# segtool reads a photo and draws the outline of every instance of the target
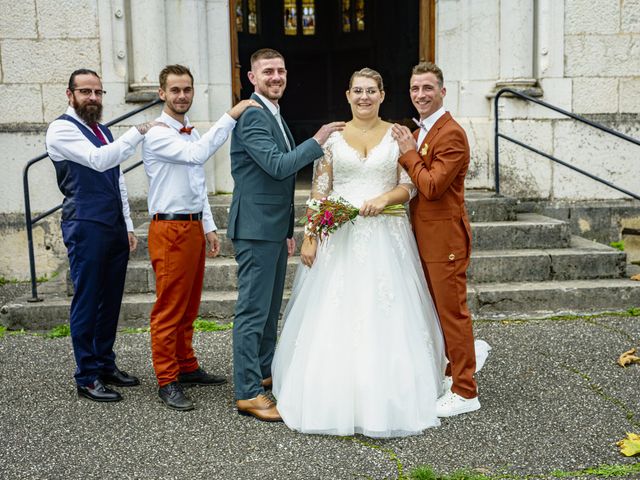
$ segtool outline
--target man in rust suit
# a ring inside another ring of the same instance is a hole
[[[471,230],[464,204],[464,180],[469,166],[470,152],[466,134],[462,128],[443,107],[443,100],[446,93],[442,71],[434,64],[425,62],[414,66],[410,82],[410,97],[420,116],[419,129],[413,133],[406,127],[394,125],[393,134],[400,148],[399,162],[408,173],[420,193],[410,203],[411,219],[428,285],[440,319],[449,362],[443,383],[443,394],[437,401],[437,415],[447,417],[480,409],[474,376],[476,365],[471,317],[467,304],[466,271],[469,264],[471,245]]]

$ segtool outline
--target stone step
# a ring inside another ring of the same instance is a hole
[[[511,318],[534,317],[564,313],[587,313],[607,311],[618,311],[640,306],[640,282],[623,279],[587,280],[504,283],[470,283],[468,290],[469,306],[475,319],[488,318]],[[0,313],[0,322],[10,329],[21,329],[44,330],[68,321],[68,315],[71,298],[65,295],[48,295],[43,302],[37,303],[16,302],[3,307]],[[155,298],[153,293],[124,295],[121,313],[120,326],[146,326]],[[203,291],[200,312],[201,317],[225,321],[232,319],[236,297],[236,291]],[[287,292],[282,307],[286,304]]]
[[[468,274],[469,281],[480,283],[495,282],[559,280],[605,278],[618,278],[624,275],[626,265],[624,253],[610,247],[574,236],[571,240],[571,248],[561,249],[501,250],[492,250],[473,252]],[[230,257],[206,259],[204,290],[232,290],[237,288],[237,265],[234,259]],[[145,260],[134,260],[129,263],[125,293],[140,293],[153,292],[155,287],[155,275],[149,262]],[[290,288],[299,262],[299,256],[289,258],[286,281],[286,288]],[[68,294],[72,293],[70,284]]]
[[[4,306],[0,312],[0,320],[8,329],[17,329],[46,330],[69,321],[69,311],[71,298],[65,294],[48,294],[41,303],[29,303],[16,301],[15,303]],[[119,326],[132,326],[141,327],[148,326],[150,313],[155,301],[155,293],[145,293],[143,294],[126,294],[123,298],[120,315]],[[232,319],[237,295],[235,291],[203,291],[202,294],[199,315],[204,318],[225,321]]]
[[[486,190],[467,190],[465,193],[466,199],[465,203],[471,222],[508,221],[516,220],[517,199],[509,197],[494,197],[494,192]],[[216,194],[209,196],[214,221],[219,229],[226,229],[228,225],[228,212],[232,194]],[[133,222],[136,226],[149,221],[147,209],[146,201],[136,200],[131,205]],[[309,190],[298,189],[294,198],[294,202],[296,206],[295,213],[296,219],[301,218],[305,215],[306,209],[305,203],[309,196]]]
[[[545,249],[478,250],[472,253],[471,263],[468,272],[468,281],[479,283],[531,282],[536,281],[617,278],[624,276],[626,268],[626,255],[619,250],[576,236],[572,236],[569,248]]]
[[[567,223],[537,214],[518,214],[516,221],[482,222],[475,222],[471,223],[473,240],[472,245],[472,250],[520,249],[565,248],[569,246],[571,234]],[[148,222],[136,228],[136,234],[138,238],[138,248],[130,257],[136,260],[149,259],[147,242],[148,232]],[[221,257],[233,257],[233,244],[226,236],[226,229],[218,229],[221,246]],[[293,230],[296,241],[296,247],[298,251],[303,238],[303,227],[297,227]]]
[[[565,222],[536,214],[524,213],[517,215],[516,221],[475,222],[471,224],[473,240],[472,247],[473,251],[504,249],[532,249],[565,248],[569,246],[571,235],[569,225]]]
[[[228,257],[222,258],[206,259],[205,266],[205,273],[203,290],[229,291],[237,289],[237,264],[234,258]],[[149,262],[142,260],[130,261],[127,271],[127,278],[125,286],[125,293],[146,293],[155,291],[155,275]],[[296,269],[299,263],[299,256],[288,258],[287,272],[285,288],[291,288]]]
[[[594,279],[586,280],[504,283],[469,284],[468,289],[469,306],[475,319],[484,318],[506,317],[511,318],[556,315],[567,313],[581,313],[625,310],[640,306],[640,282],[627,279]]]

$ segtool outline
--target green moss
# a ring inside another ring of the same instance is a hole
[[[624,241],[622,240],[620,241],[612,242],[611,241],[609,245],[612,247],[621,251],[623,251],[625,250]]]
[[[228,330],[233,328],[233,322],[223,323],[224,324],[219,323],[215,320],[211,321],[199,318],[194,321],[194,331],[223,331]]]
[[[67,324],[60,324],[62,325],[58,325],[51,329],[49,333],[45,335],[48,338],[62,338],[70,336],[70,326]]]

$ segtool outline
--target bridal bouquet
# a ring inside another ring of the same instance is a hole
[[[359,209],[355,207],[339,196],[331,195],[320,200],[314,199],[309,199],[306,203],[310,212],[304,217],[300,218],[300,224],[305,224],[305,235],[312,236],[319,236],[322,240],[348,222],[352,222],[359,214]],[[385,207],[381,214],[394,215],[406,215],[404,205],[398,204]]]

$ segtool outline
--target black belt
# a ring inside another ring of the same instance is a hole
[[[152,216],[153,220],[160,221],[197,221],[202,220],[202,211],[197,213],[157,213]]]

